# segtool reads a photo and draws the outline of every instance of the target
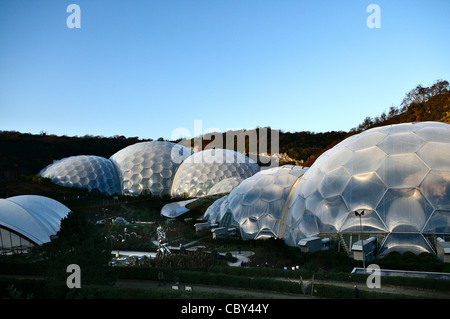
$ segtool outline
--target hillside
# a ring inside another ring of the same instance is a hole
[[[418,86],[407,93],[402,103],[398,108],[392,107],[388,111],[374,118],[366,117],[362,123],[348,132],[337,131],[319,133],[302,131],[296,132],[279,132],[279,153],[283,155],[283,160],[280,164],[290,163],[299,165],[310,166],[319,155],[345,138],[351,135],[373,127],[391,124],[420,121],[440,121],[450,124],[450,96],[449,83],[443,80],[439,80],[428,87]],[[145,141],[134,137],[127,138],[123,136],[106,137],[94,136],[73,137],[49,135],[43,133],[36,135],[11,131],[0,131],[0,179],[7,180],[18,180],[20,175],[34,175],[54,161],[65,157],[77,155],[96,155],[108,158],[113,154],[123,148],[135,143]],[[259,142],[261,137],[259,132],[264,132],[270,137],[271,128],[257,128],[253,130],[230,131],[225,133],[216,133],[214,137],[210,135],[202,136],[202,149],[215,140],[218,136],[222,136],[224,144],[218,144],[225,146],[227,133],[233,135],[234,140],[246,135],[250,135],[256,132]],[[245,153],[249,153],[248,138],[246,139]],[[195,145],[195,139],[185,142],[191,146]]]

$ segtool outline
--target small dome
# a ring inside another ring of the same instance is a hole
[[[293,186],[301,176],[305,173],[307,169],[299,166],[286,165],[261,171],[241,182],[237,187],[233,189],[229,195],[221,198],[212,204],[205,213],[204,218],[212,222],[220,222],[227,212],[231,213],[232,217],[232,223],[240,227],[241,235],[244,239],[262,239],[270,237],[278,237],[280,229],[283,227],[283,223],[285,212],[285,204]]]
[[[89,155],[81,155],[79,156],[73,156],[56,161],[45,168],[39,173],[40,176],[49,178],[56,184],[67,187],[71,187],[84,188],[90,191],[96,190],[109,195],[120,194],[121,192],[117,174],[113,165],[108,159],[102,157]]]
[[[246,156],[233,150],[221,149],[209,149],[195,153],[189,157],[181,164],[176,173],[172,187],[171,193],[173,197],[179,197],[183,196],[190,197],[198,197],[207,195],[214,185],[228,178],[238,178],[245,179],[255,174],[260,169],[258,164]]]

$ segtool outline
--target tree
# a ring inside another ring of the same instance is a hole
[[[433,96],[445,93],[449,91],[449,82],[445,80],[437,80],[429,89],[431,95]]]
[[[60,230],[57,234],[57,239],[42,246],[43,253],[46,265],[48,279],[61,280],[66,280],[69,274],[66,271],[68,265],[75,264],[79,266],[81,270],[81,283],[98,284],[111,284],[114,280],[111,269],[107,264],[111,259],[111,245],[100,233],[93,223],[89,222],[80,212],[71,212],[61,222]]]

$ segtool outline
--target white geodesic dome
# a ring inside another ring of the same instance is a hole
[[[284,236],[286,242],[291,245],[296,245],[300,239],[321,234],[348,234],[360,232],[360,218],[354,213],[364,211],[361,221],[363,234],[367,236],[374,234],[382,235],[378,255],[383,256],[392,251],[411,251],[415,253],[432,252],[432,237],[438,235],[450,235],[450,125],[438,122],[423,122],[392,125],[371,129],[346,139],[320,156],[298,183],[288,204],[289,208]]]
[[[105,158],[99,156],[87,155],[81,155],[77,156],[71,156],[54,162],[39,172],[39,175],[51,179],[53,183],[63,186],[68,187],[84,188],[90,191],[96,190],[109,195],[120,194],[121,191],[117,174],[112,162]]]
[[[49,242],[52,235],[56,235],[60,228],[61,220],[67,216],[70,212],[69,208],[57,201],[47,197],[35,195],[21,195],[4,199],[0,199],[0,249],[5,251],[12,250],[20,250]]]
[[[148,194],[157,195],[170,194],[170,191],[175,173],[181,162],[192,154],[191,150],[183,146],[170,142],[162,141],[138,142],[119,151],[109,158],[114,164],[118,173],[121,188],[124,195],[135,195]]]
[[[303,167],[290,165],[286,165],[261,171],[244,181],[230,193],[227,199],[228,204],[227,209],[232,215],[233,224],[238,225],[243,239],[262,239],[272,237],[278,237],[279,232],[284,223],[283,218],[285,205],[292,188],[297,181],[305,173],[307,169]]]
[[[259,165],[248,157],[238,152],[226,149],[208,149],[193,154],[182,162],[176,173],[173,183],[171,193],[172,197],[198,197],[207,195],[213,186],[225,179],[234,177],[244,179],[250,177],[260,170]]]
[[[230,194],[222,197],[214,202],[206,211],[203,218],[210,223],[214,223],[223,224],[228,223],[233,225],[239,227],[242,238],[247,239],[262,239],[270,237],[278,237],[280,230],[284,228],[285,204],[293,187],[307,169],[303,167],[290,165],[263,170],[244,180],[237,187],[232,190]],[[224,221],[224,217],[228,214],[229,221]]]
[[[208,222],[210,224],[220,224],[221,221],[227,211],[228,203],[227,198],[228,200],[228,195],[224,195],[218,199],[213,202],[207,209],[204,214],[202,218]]]

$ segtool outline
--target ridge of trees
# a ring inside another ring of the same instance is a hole
[[[437,80],[431,85],[427,87],[420,84],[406,94],[399,107],[391,106],[387,112],[375,117],[366,117],[361,124],[347,132],[343,131],[317,132],[306,131],[292,132],[279,131],[279,153],[285,153],[291,158],[302,162],[304,166],[310,166],[320,154],[346,138],[352,135],[374,127],[408,122],[431,121],[440,121],[450,124],[450,89],[449,82],[445,80]],[[50,135],[45,132],[38,134],[22,133],[14,131],[0,131],[0,148],[2,155],[0,159],[0,179],[17,179],[20,174],[32,175],[36,174],[55,160],[77,155],[96,155],[108,158],[119,150],[138,142],[151,141],[151,139],[140,139],[136,137],[115,136],[109,137],[87,135],[80,137],[74,137]],[[202,145],[203,149],[209,141],[205,138]],[[233,134],[237,131],[223,133],[224,140],[227,134]],[[257,133],[261,132],[261,128],[256,128]],[[268,132],[270,136],[270,128],[265,128]],[[248,140],[245,150],[248,151]],[[164,140],[162,137],[157,140]]]
[[[450,123],[450,114],[449,110],[450,98],[450,86],[448,81],[442,79],[435,81],[430,87],[424,87],[421,83],[413,89],[406,93],[399,107],[391,106],[387,112],[383,112],[381,115],[374,117],[366,117],[360,125],[350,130],[350,133],[358,133],[374,127],[401,123],[425,121],[438,121]]]

